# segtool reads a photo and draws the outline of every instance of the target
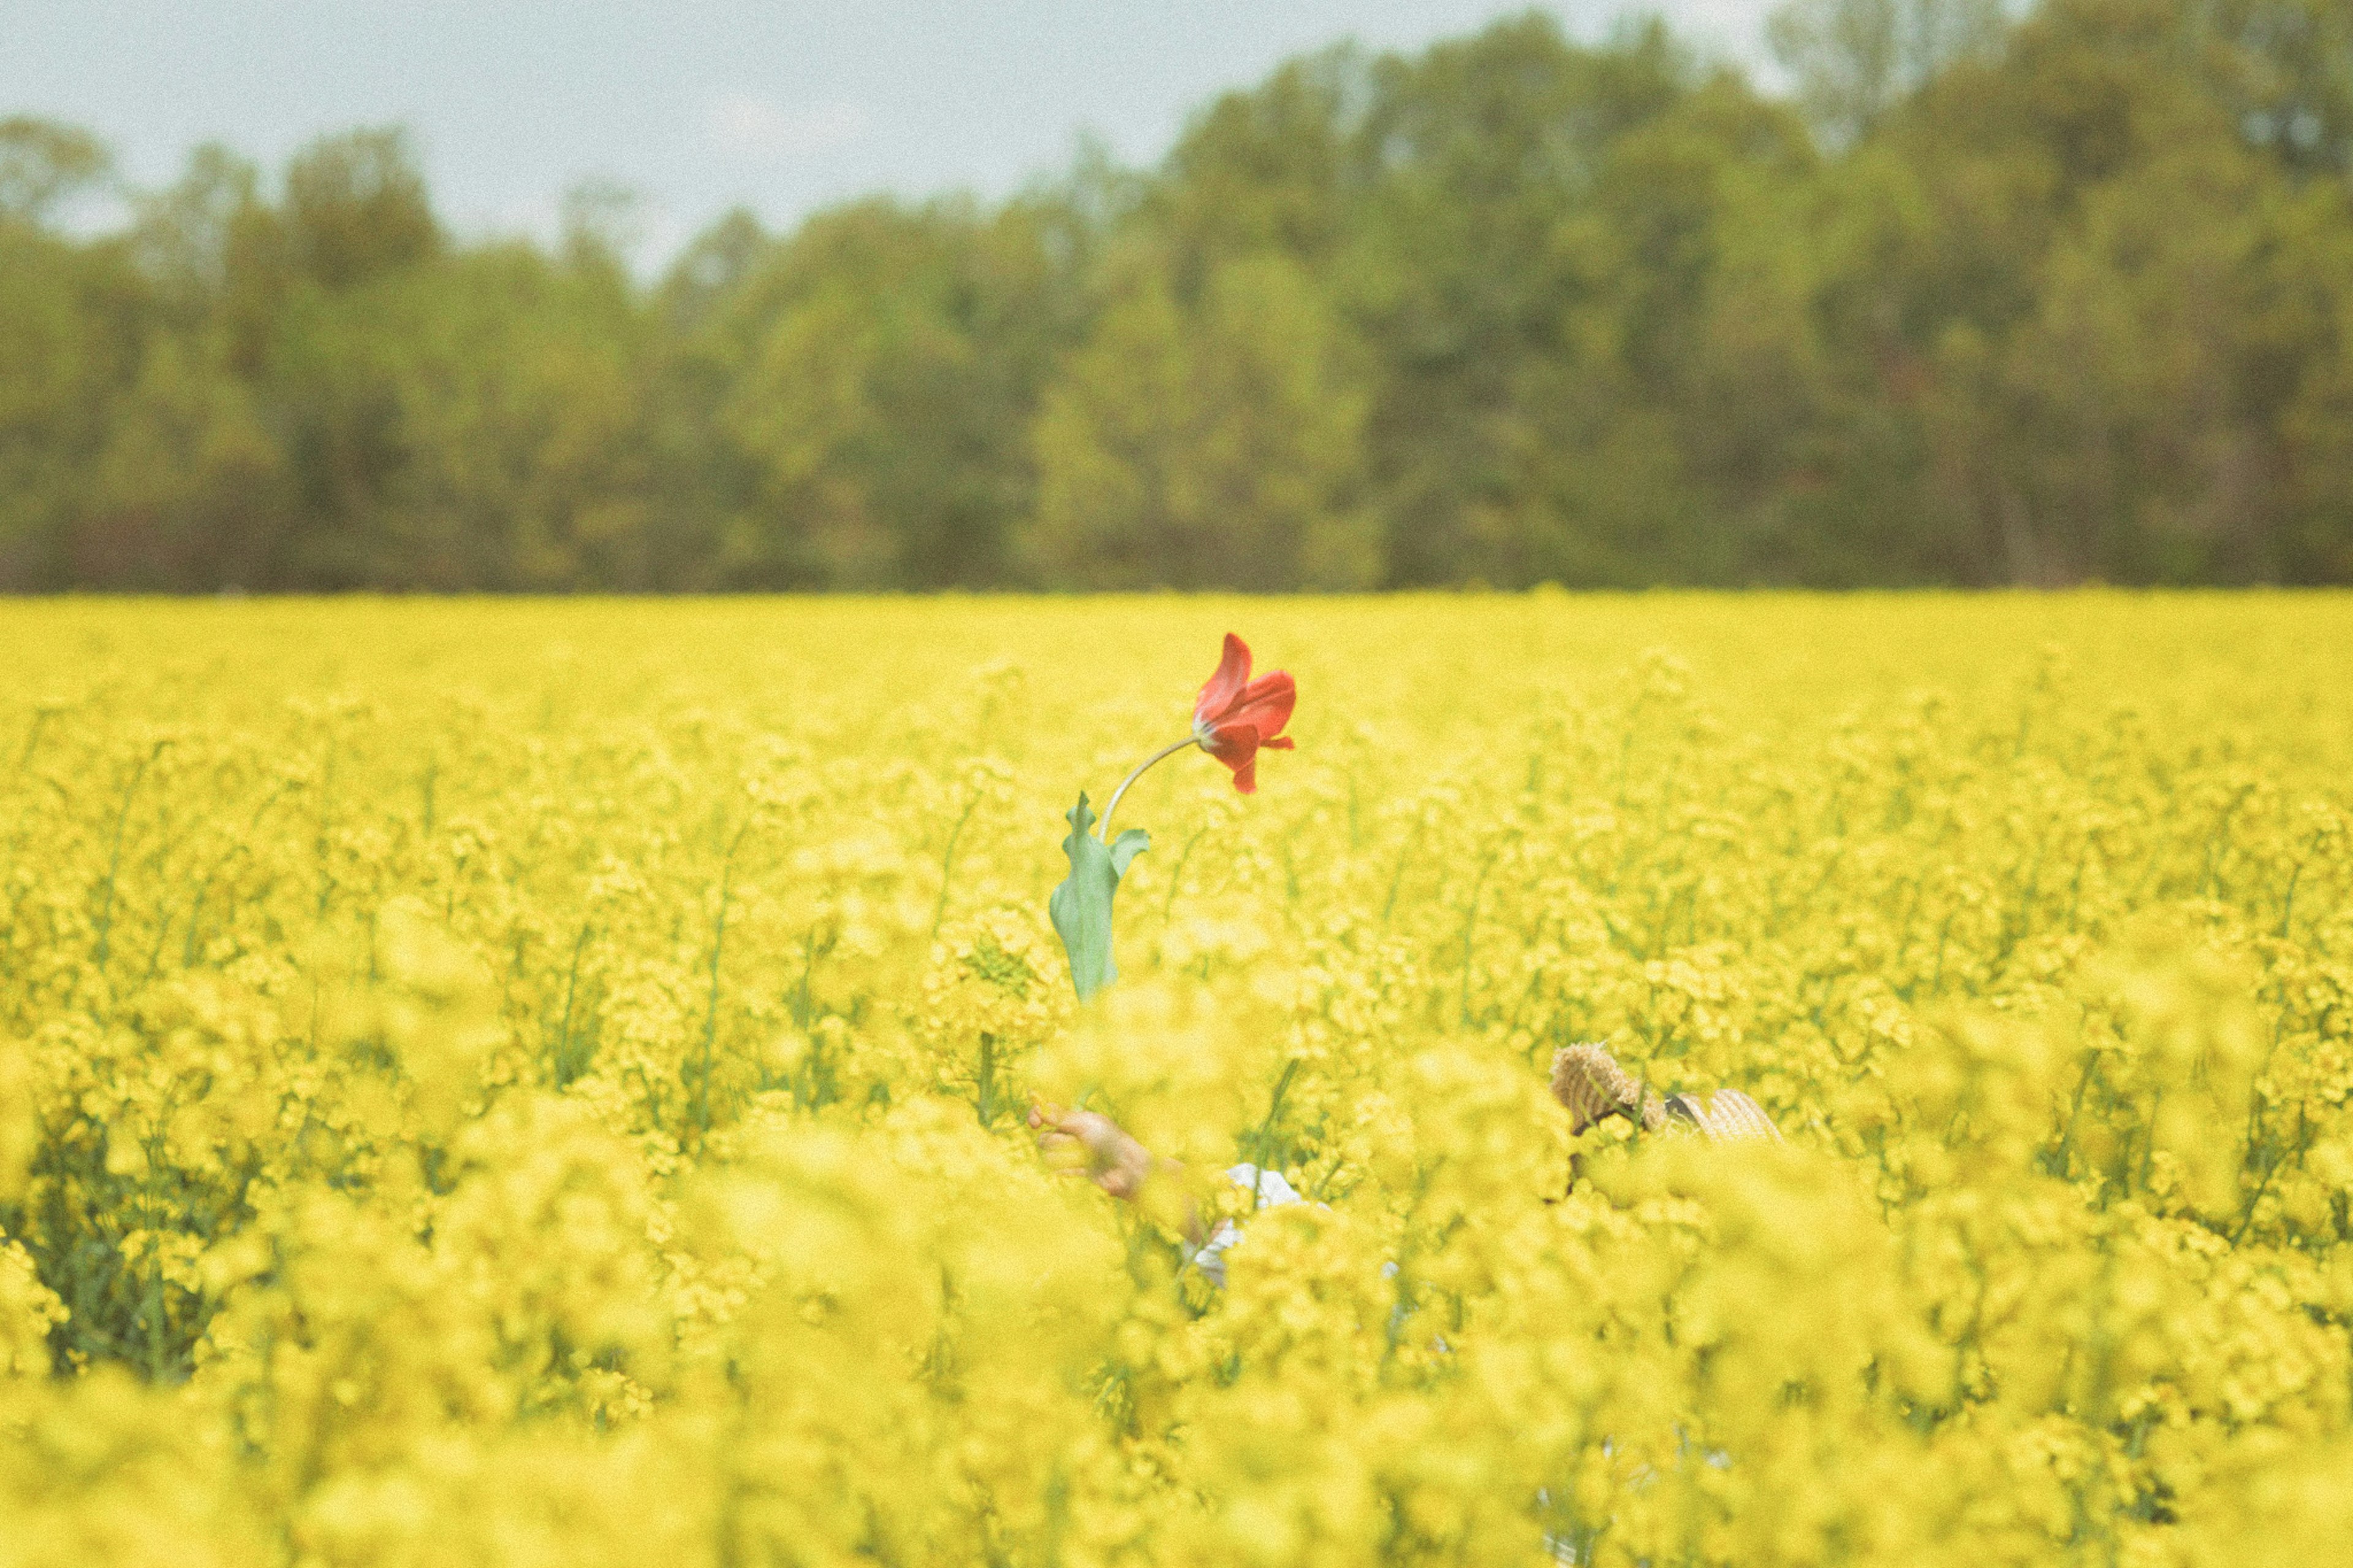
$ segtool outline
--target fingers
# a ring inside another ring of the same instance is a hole
[[[1060,1135],[1092,1143],[1096,1127],[1113,1125],[1108,1119],[1089,1111],[1065,1108],[1050,1101],[1033,1100],[1027,1114],[1027,1124],[1044,1137]]]
[[[1152,1164],[1150,1155],[1110,1118],[1097,1112],[1068,1109],[1033,1099],[1025,1118],[1043,1159],[1067,1174],[1084,1174],[1108,1194],[1124,1199],[1134,1197]]]
[[[1068,1144],[1087,1142],[1089,1113],[1066,1110],[1050,1102],[1033,1100],[1027,1113],[1027,1125],[1038,1134],[1039,1147],[1047,1149]]]
[[[1052,1103],[1033,1100],[1026,1115],[1027,1124],[1036,1134],[1037,1148],[1047,1163],[1065,1174],[1085,1174],[1095,1163],[1093,1156],[1075,1124],[1079,1117]]]

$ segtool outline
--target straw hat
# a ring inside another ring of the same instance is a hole
[[[1588,1042],[1560,1048],[1555,1055],[1550,1082],[1553,1094],[1570,1114],[1572,1135],[1579,1135],[1611,1115],[1622,1115],[1649,1132],[1697,1132],[1714,1141],[1745,1138],[1781,1139],[1781,1135],[1768,1116],[1748,1097],[1735,1089],[1718,1089],[1710,1094],[1674,1094],[1663,1098],[1652,1093],[1625,1072],[1600,1044]]]

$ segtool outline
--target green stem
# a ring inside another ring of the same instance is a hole
[[[730,844],[723,868],[723,874],[709,964],[709,994],[705,1033],[702,1043],[694,1115],[698,1140],[708,1135],[711,1119],[711,1080],[714,1067],[717,1013],[720,1002],[721,966],[734,858],[750,826],[748,822],[741,826]]]
[[[1472,1023],[1470,1005],[1472,984],[1474,932],[1479,903],[1485,879],[1493,868],[1495,857],[1491,855],[1482,865],[1472,888],[1462,935],[1462,972],[1460,1007],[1461,1024],[1467,1027]]]
[[[565,1088],[569,1080],[570,1058],[570,1031],[575,1011],[578,978],[585,950],[592,933],[592,926],[584,921],[575,942],[567,982],[558,1037],[550,1064],[550,1079],[557,1089]]]
[[[1109,843],[1109,825],[1121,799],[1132,784],[1150,767],[1180,751],[1200,743],[1198,736],[1189,731],[1186,736],[1156,752],[1137,764],[1115,789],[1104,809],[1098,829],[1098,837],[1103,842]]]
[[[1170,872],[1168,891],[1164,903],[1164,923],[1172,917],[1174,901],[1180,884],[1181,876],[1192,850],[1208,830],[1206,826],[1198,829],[1187,842]]]
[[[954,857],[960,836],[980,802],[981,793],[976,789],[952,830],[947,841],[943,862],[943,879],[931,927],[931,937],[935,940],[942,925],[950,890]]]
[[[109,868],[101,893],[100,904],[95,922],[98,931],[92,960],[101,979],[104,975],[111,952],[111,931],[127,816],[137,788],[145,773],[170,742],[157,742],[147,756],[139,762],[123,793],[113,831]]]
[[[20,773],[28,769],[47,722],[58,710],[44,705],[36,708],[18,764]]]

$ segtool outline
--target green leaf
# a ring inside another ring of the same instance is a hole
[[[1139,828],[1124,831],[1107,847],[1088,831],[1095,819],[1082,791],[1077,805],[1065,816],[1072,829],[1061,846],[1071,865],[1069,877],[1050,896],[1050,916],[1068,954],[1074,988],[1082,1002],[1117,977],[1113,957],[1113,904],[1119,882],[1134,858],[1149,846],[1149,833]]]

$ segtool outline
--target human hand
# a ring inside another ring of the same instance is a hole
[[[1103,1191],[1119,1199],[1133,1200],[1154,1165],[1151,1154],[1107,1116],[1086,1110],[1066,1110],[1041,1102],[1033,1102],[1028,1113],[1028,1124],[1038,1132],[1039,1148],[1050,1163],[1070,1172],[1082,1172]]]

